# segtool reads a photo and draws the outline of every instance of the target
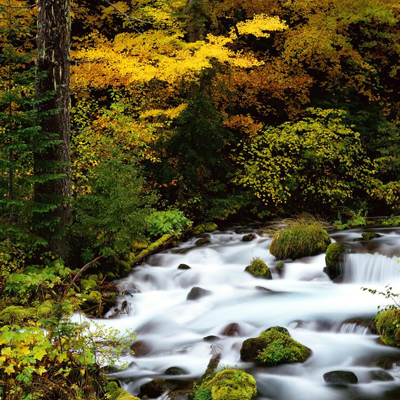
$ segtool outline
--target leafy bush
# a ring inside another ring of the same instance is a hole
[[[167,211],[155,211],[154,213],[147,217],[146,221],[148,224],[148,232],[153,236],[158,237],[162,235],[167,234],[178,236],[182,234],[184,230],[191,226],[193,222],[186,218],[182,212],[178,210],[169,210]]]
[[[144,221],[153,213],[152,206],[157,199],[154,193],[150,192],[145,188],[144,179],[140,176],[137,166],[133,163],[126,163],[116,155],[94,167],[88,176],[88,184],[90,188],[90,192],[79,197],[75,203],[75,210],[76,222],[74,226],[74,231],[80,240],[86,243],[87,247],[95,249],[104,256],[122,254],[131,248],[133,239],[142,239],[146,233]]]
[[[270,253],[278,259],[290,258],[294,260],[300,258],[319,254],[325,252],[330,243],[330,239],[327,231],[323,228],[322,224],[316,221],[304,221],[302,218],[292,221],[289,227],[275,234],[270,247]]]
[[[333,226],[338,230],[342,230],[350,228],[358,227],[367,225],[367,211],[364,212],[364,210],[360,209],[356,212],[352,210],[348,209],[345,213],[344,211],[343,214],[345,214],[347,218],[345,223],[342,222],[342,213],[338,214],[338,220],[333,223]]]

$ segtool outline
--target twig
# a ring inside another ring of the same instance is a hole
[[[83,266],[81,269],[75,276],[68,287],[62,299],[61,298],[61,303],[64,301],[70,289],[76,280],[82,272],[92,264],[102,258],[103,256],[101,255],[91,261]]]
[[[152,23],[138,18],[133,18],[118,8],[108,0],[103,0],[118,12],[125,16],[128,20],[132,27],[137,33],[142,34],[134,25],[133,22],[135,21],[143,23],[152,25]]]

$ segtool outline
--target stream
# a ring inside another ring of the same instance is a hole
[[[123,331],[127,329],[137,332],[137,341],[143,343],[142,354],[121,357],[131,365],[126,369],[114,374],[122,383],[122,387],[133,395],[138,395],[140,386],[154,378],[172,378],[164,374],[169,367],[180,367],[185,373],[181,378],[199,378],[204,372],[213,354],[221,353],[220,366],[242,366],[255,377],[260,399],[289,400],[315,399],[334,400],[400,399],[400,350],[378,344],[378,335],[373,335],[367,325],[358,321],[374,317],[378,307],[389,303],[383,296],[363,291],[362,286],[383,291],[387,284],[400,290],[400,228],[377,228],[372,231],[383,235],[370,241],[353,241],[361,238],[362,230],[349,230],[330,234],[332,241],[351,242],[352,252],[345,257],[343,283],[333,283],[323,271],[325,264],[325,254],[294,260],[285,260],[282,274],[278,274],[276,267],[279,262],[268,252],[272,239],[256,234],[255,240],[248,242],[242,241],[243,236],[250,231],[238,226],[228,230],[215,232],[209,235],[210,243],[202,246],[194,245],[198,238],[193,238],[177,247],[149,257],[142,265],[135,267],[130,275],[117,283],[126,293],[119,298],[118,308],[125,311],[105,323]],[[286,327],[292,337],[312,350],[312,355],[306,362],[262,368],[240,361],[240,348],[245,339],[258,336],[263,330],[276,325]],[[358,376],[358,385],[329,386],[323,379],[323,374],[335,370],[352,371]],[[258,279],[243,270],[254,257],[261,257],[272,270],[273,280]],[[200,287],[212,293],[197,300],[186,300],[192,287]],[[382,364],[394,379],[389,381],[379,379]],[[180,264],[187,264],[191,269],[177,269]],[[211,341],[202,340],[210,336],[217,336]]]

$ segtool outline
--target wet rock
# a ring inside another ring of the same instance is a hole
[[[159,379],[154,379],[140,387],[140,392],[139,397],[144,398],[156,399],[161,396],[166,392],[186,388],[191,382],[186,381],[174,379],[175,380]]]
[[[339,277],[343,273],[343,269],[344,257],[349,248],[349,246],[345,243],[338,242],[334,242],[329,245],[326,250],[326,255],[325,260],[326,268],[324,268],[324,272],[329,276],[332,281]]]
[[[255,362],[262,365],[269,366],[291,363],[304,362],[311,356],[311,350],[305,346],[290,337],[286,328],[278,327],[272,327],[266,331],[262,332],[258,338],[251,338],[244,341],[240,352],[242,361],[248,361]]]
[[[203,297],[210,295],[212,292],[201,288],[199,287],[193,287],[188,294],[186,300],[197,300]]]
[[[211,240],[208,238],[200,238],[202,239],[198,239],[195,243],[196,246],[203,246],[211,243]]]
[[[214,342],[220,339],[218,336],[210,335],[205,337],[204,336],[203,341],[210,342]]]
[[[244,235],[242,238],[243,243],[244,242],[248,242],[253,241],[256,237],[257,236],[253,233],[249,233],[251,234]]]
[[[143,357],[150,353],[151,351],[151,347],[145,341],[139,340],[137,341],[131,345],[130,349],[134,352],[134,356],[138,358]]]
[[[393,381],[394,379],[394,378],[391,374],[386,371],[382,370],[372,370],[374,371],[370,371],[370,377],[372,381]]]
[[[390,356],[382,356],[375,360],[373,363],[374,366],[388,370],[393,368],[393,364],[398,364],[400,360],[398,359],[400,358],[398,354]]]
[[[178,269],[183,270],[187,270],[192,268],[186,264],[180,264],[178,267]]]
[[[362,235],[363,240],[364,240],[368,241],[373,239],[376,238],[381,237],[382,235],[372,232],[363,232]]]
[[[258,257],[254,257],[251,262],[245,269],[245,271],[257,278],[262,278],[270,280],[272,279],[272,276],[269,268],[266,264],[262,259]]]
[[[188,373],[188,371],[182,368],[178,367],[169,367],[164,373],[164,375],[175,375],[173,376],[180,375],[187,375]]]
[[[344,282],[344,277],[345,276],[341,275],[339,276],[333,280],[333,283],[339,284]]]
[[[261,291],[265,294],[276,294],[280,292],[276,292],[270,289],[260,286],[256,286],[255,288],[260,291]]]
[[[240,336],[240,328],[239,324],[235,323],[232,323],[225,327],[221,333],[221,335],[231,337],[236,337]]]
[[[257,358],[259,353],[263,351],[267,344],[265,340],[261,338],[250,338],[246,340],[245,340],[240,351],[240,355],[242,360],[246,362],[258,362]]]
[[[350,371],[343,371],[337,370],[339,371],[332,371],[324,374],[323,377],[326,383],[343,385],[341,384],[356,384],[358,383],[358,379],[356,375],[352,372]]]

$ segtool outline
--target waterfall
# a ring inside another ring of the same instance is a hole
[[[400,257],[394,257],[390,258],[380,254],[376,253],[374,254],[350,254],[345,257],[344,268],[345,282],[358,283],[393,284],[400,284]]]

